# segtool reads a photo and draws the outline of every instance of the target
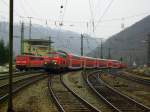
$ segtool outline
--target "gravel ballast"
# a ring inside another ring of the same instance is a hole
[[[53,104],[51,97],[50,99],[48,89],[47,82],[48,84],[48,79],[44,79],[44,80],[39,81],[34,84],[27,87],[22,90],[16,94],[15,95],[13,99],[14,108],[15,112],[57,112],[57,110],[54,103]],[[7,112],[7,104],[6,102],[2,102],[4,103],[0,104],[0,112]]]
[[[73,73],[68,73],[68,74],[63,76],[63,79],[66,85],[76,93],[88,102],[94,106],[98,109],[102,111],[103,112],[111,112],[111,111],[107,105],[94,94],[93,93],[89,87],[87,86],[82,77],[81,72],[71,72]]]
[[[114,88],[118,90],[124,94],[125,94],[141,103],[142,103],[150,107],[150,88],[147,86],[145,86],[139,83],[137,83],[133,81],[127,80],[119,77],[106,74],[102,74],[104,75],[101,75],[101,79],[108,84]]]

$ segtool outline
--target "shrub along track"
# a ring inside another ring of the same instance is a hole
[[[73,91],[69,89],[63,81],[62,76],[63,78],[62,74],[60,75],[56,75],[54,76],[53,74],[53,77],[49,77],[49,83],[48,81],[49,89],[50,93],[54,100],[59,111],[64,112],[85,112],[83,111],[90,112],[99,112],[96,108],[91,105],[86,101],[84,100],[80,97]]]
[[[149,112],[150,110],[150,108],[140,103],[139,103],[136,101],[121,93],[111,87],[107,84],[102,81],[99,76],[99,72],[93,72],[93,73],[86,75],[87,80],[86,78],[88,84],[95,93],[109,105],[112,109],[112,111],[123,112]]]

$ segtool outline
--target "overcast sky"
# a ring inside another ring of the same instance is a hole
[[[47,23],[50,27],[59,29],[60,28],[59,23],[54,21],[60,20],[64,20],[62,28],[63,29],[74,31],[81,33],[87,33],[93,36],[95,36],[101,38],[106,38],[122,30],[121,28],[121,24],[125,24],[124,25],[125,28],[133,24],[143,18],[149,15],[150,15],[150,0],[13,0],[15,1],[14,5],[15,15],[15,22],[19,22],[20,20],[24,20],[25,22],[29,22],[29,19],[21,19],[20,16],[29,17],[29,16],[34,17],[32,20],[33,23],[37,23],[46,26],[46,22],[44,21],[48,20]],[[9,0],[0,0],[0,20],[4,20],[7,21],[8,19],[8,8]],[[95,25],[94,30],[95,28],[95,33],[93,33],[92,28],[91,20],[94,20]],[[63,5],[62,9],[61,10],[60,6]],[[101,20],[99,23],[97,21]]]

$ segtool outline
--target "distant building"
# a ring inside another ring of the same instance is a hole
[[[23,51],[21,52],[26,53],[31,53],[38,56],[45,56],[48,54],[46,53],[50,51],[54,49],[51,47],[51,45],[53,42],[48,40],[40,39],[27,39],[23,41],[23,50],[22,48]]]

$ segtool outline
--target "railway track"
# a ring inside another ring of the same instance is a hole
[[[147,71],[147,72],[142,73],[142,77],[144,77],[149,78],[150,76],[150,72]],[[133,70],[135,69],[129,69],[131,70],[127,69],[126,68],[126,72],[133,74],[134,74]]]
[[[87,80],[86,78],[87,83],[94,92],[109,105],[112,109],[112,111],[121,112],[150,112],[150,108],[140,103],[139,103],[136,101],[121,93],[111,87],[107,84],[102,81],[99,76],[99,73],[97,72],[93,72],[95,73],[92,73],[86,76]]]
[[[49,83],[48,81],[49,89],[50,93],[55,102],[58,109],[58,111],[63,112],[101,112],[98,110],[90,104],[77,95],[71,90],[67,87],[63,81],[61,74],[60,76],[57,76],[49,78]]]
[[[26,72],[17,72],[13,73],[13,77],[18,77],[30,74],[33,73],[31,74],[38,73],[42,73],[44,71],[28,71]],[[9,78],[9,73],[4,73],[0,75],[0,80],[4,80]]]
[[[144,79],[137,77],[132,76],[128,76],[124,74],[125,75],[121,75],[124,73],[118,73],[120,74],[116,73],[119,74],[117,76],[122,78],[136,82],[141,84],[150,86],[150,80],[146,79]]]
[[[14,81],[12,87],[13,85],[13,93],[16,93],[18,91],[31,84],[42,79],[46,78],[48,76],[45,74],[41,74],[39,75],[38,75],[26,78],[19,80],[15,82]],[[6,85],[0,86],[0,101],[2,101],[6,99],[7,99],[8,96],[9,86],[7,83]]]

